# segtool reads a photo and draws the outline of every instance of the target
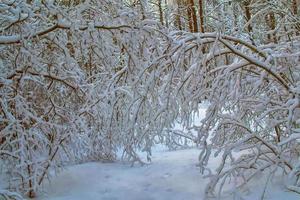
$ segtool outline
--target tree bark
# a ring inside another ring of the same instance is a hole
[[[160,23],[163,25],[164,25],[163,13],[162,4],[162,0],[158,0],[159,14]]]
[[[189,23],[190,31],[193,32],[198,32],[198,27],[196,13],[195,7],[194,0],[189,0],[188,3],[187,11],[188,15]]]
[[[188,5],[187,9],[188,21],[189,27],[189,31],[192,32],[193,32],[193,24],[191,15],[191,11]]]
[[[251,15],[250,6],[250,2],[246,1],[244,5],[245,11],[245,15],[247,23],[248,22],[251,20]],[[252,26],[250,25],[252,24],[248,24],[247,28],[248,32],[252,32],[253,30]]]
[[[298,5],[297,0],[292,0],[292,11],[294,15],[297,15],[298,13]]]
[[[182,30],[181,17],[181,11],[180,13],[181,5],[180,0],[176,0],[177,8],[176,18],[175,16],[176,20],[176,25],[179,30]]]
[[[292,0],[292,7],[291,9],[294,16],[297,16],[298,14],[298,8],[299,0]],[[295,26],[296,30],[296,36],[300,35],[299,34],[299,30],[298,32],[300,25],[299,21],[298,23],[297,21]]]
[[[205,32],[204,27],[204,15],[203,4],[203,0],[199,0],[199,13],[200,27],[200,32],[203,33]]]
[[[276,27],[276,21],[275,16],[273,11],[272,11],[266,16],[266,20],[269,27],[271,31],[274,31]],[[277,43],[276,33],[271,33],[273,34],[268,34],[268,39],[275,43]]]
[[[245,13],[246,23],[248,23],[251,19],[250,3],[252,2],[249,1],[245,1],[243,6],[244,6]],[[251,24],[250,22],[247,26],[247,30],[250,36],[250,39],[253,45],[255,45],[254,41],[252,37],[253,29]]]

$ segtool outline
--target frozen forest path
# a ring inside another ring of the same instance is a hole
[[[197,149],[192,149],[173,151],[169,151],[159,148],[153,152],[152,163],[142,166],[138,165],[132,166],[122,163],[89,163],[68,167],[56,177],[52,180],[50,184],[46,186],[44,195],[37,198],[40,200],[170,200],[199,200],[203,199],[204,190],[207,182],[201,175],[196,165],[199,152]],[[292,200],[300,199],[300,196],[294,193],[288,192],[279,184],[273,183],[270,189],[269,186],[265,195],[266,199],[277,200],[281,199]],[[264,185],[260,182],[254,183],[255,187],[251,189],[251,193],[247,194],[245,199],[252,200],[259,199]],[[214,168],[219,160],[215,158],[209,165]],[[234,199],[229,196],[221,199]]]

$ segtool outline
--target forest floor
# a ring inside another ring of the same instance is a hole
[[[204,197],[204,191],[208,180],[202,177],[197,166],[197,159],[200,151],[197,149],[192,149],[172,151],[168,151],[162,148],[157,148],[153,153],[152,162],[143,166],[138,165],[132,166],[120,162],[112,163],[99,163],[95,162],[77,165],[68,167],[52,179],[51,183],[46,184],[44,193],[37,198],[39,200],[202,200]],[[269,200],[300,200],[299,194],[289,192],[278,182],[272,182],[271,186],[267,187],[264,199]],[[235,197],[228,193],[220,199],[238,199],[253,200],[260,199],[264,186],[264,181],[257,179],[250,186],[250,190],[242,192],[243,198]],[[209,163],[212,168],[216,167],[220,159],[216,158]],[[225,188],[231,188],[228,184]]]

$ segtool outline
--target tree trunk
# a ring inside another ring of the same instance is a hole
[[[251,19],[250,3],[250,1],[245,1],[243,6],[244,6],[245,13],[246,23],[248,23]],[[254,41],[252,36],[253,30],[251,23],[250,22],[247,26],[247,30],[250,36],[251,43],[254,45],[255,45]]]
[[[198,27],[196,13],[195,7],[194,0],[189,0],[188,3],[187,11],[188,15],[189,23],[190,31],[193,32],[198,32]]]
[[[192,32],[193,32],[193,25],[191,13],[191,10],[188,5],[187,12],[188,17],[189,31]]]
[[[162,25],[164,25],[163,13],[162,4],[162,0],[158,0],[159,14],[159,18]]]
[[[180,0],[176,0],[177,8],[176,18],[175,16],[176,20],[176,25],[179,30],[182,30],[181,17],[181,11],[180,13],[181,5]]]
[[[246,1],[244,5],[245,11],[245,15],[247,24],[251,19],[251,13],[250,8],[250,4],[247,0],[247,3]],[[252,24],[248,24],[247,27],[248,32],[251,33],[253,30],[252,26],[250,25]]]
[[[196,12],[194,1],[195,0],[190,0],[191,9],[193,22],[193,32],[198,32],[198,26]]]
[[[276,27],[276,21],[275,16],[273,11],[272,11],[267,15],[266,16],[266,21],[271,31],[274,31]],[[277,43],[276,33],[275,32],[271,34],[268,34],[268,39],[273,42],[276,43]]]
[[[298,14],[298,8],[299,0],[292,0],[292,6],[291,10],[292,10],[294,16],[297,16]],[[299,30],[298,32],[300,25],[299,21],[298,23],[297,21],[295,26],[296,30],[296,34],[298,36],[299,34]]]
[[[168,4],[168,0],[166,0],[164,1],[165,9],[164,14],[165,24],[168,29],[169,27],[169,11],[168,7],[169,9]]]
[[[199,0],[199,13],[200,27],[200,32],[203,33],[205,32],[204,27],[204,15],[203,4],[203,0]]]
[[[298,7],[297,0],[292,0],[292,11],[295,16],[298,14]]]

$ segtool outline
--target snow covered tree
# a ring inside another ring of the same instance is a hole
[[[128,92],[127,83],[137,81],[135,76],[144,65],[139,66],[146,58],[143,45],[154,45],[156,41],[145,38],[153,35],[145,27],[151,22],[141,21],[140,15],[133,10],[124,6],[122,2],[98,1],[75,2],[21,1],[5,1],[1,3],[1,22],[2,26],[0,39],[1,49],[1,118],[0,157],[7,169],[6,173],[10,177],[9,186],[12,190],[16,190],[26,194],[30,197],[34,197],[36,192],[46,178],[50,176],[50,169],[55,169],[67,163],[91,160],[114,160],[117,147],[126,145],[125,151],[130,159],[134,156],[135,132],[133,128],[137,125],[132,122],[132,127],[127,130],[122,129],[129,119],[134,118],[133,108],[129,106],[133,98],[140,98],[138,93]]]

